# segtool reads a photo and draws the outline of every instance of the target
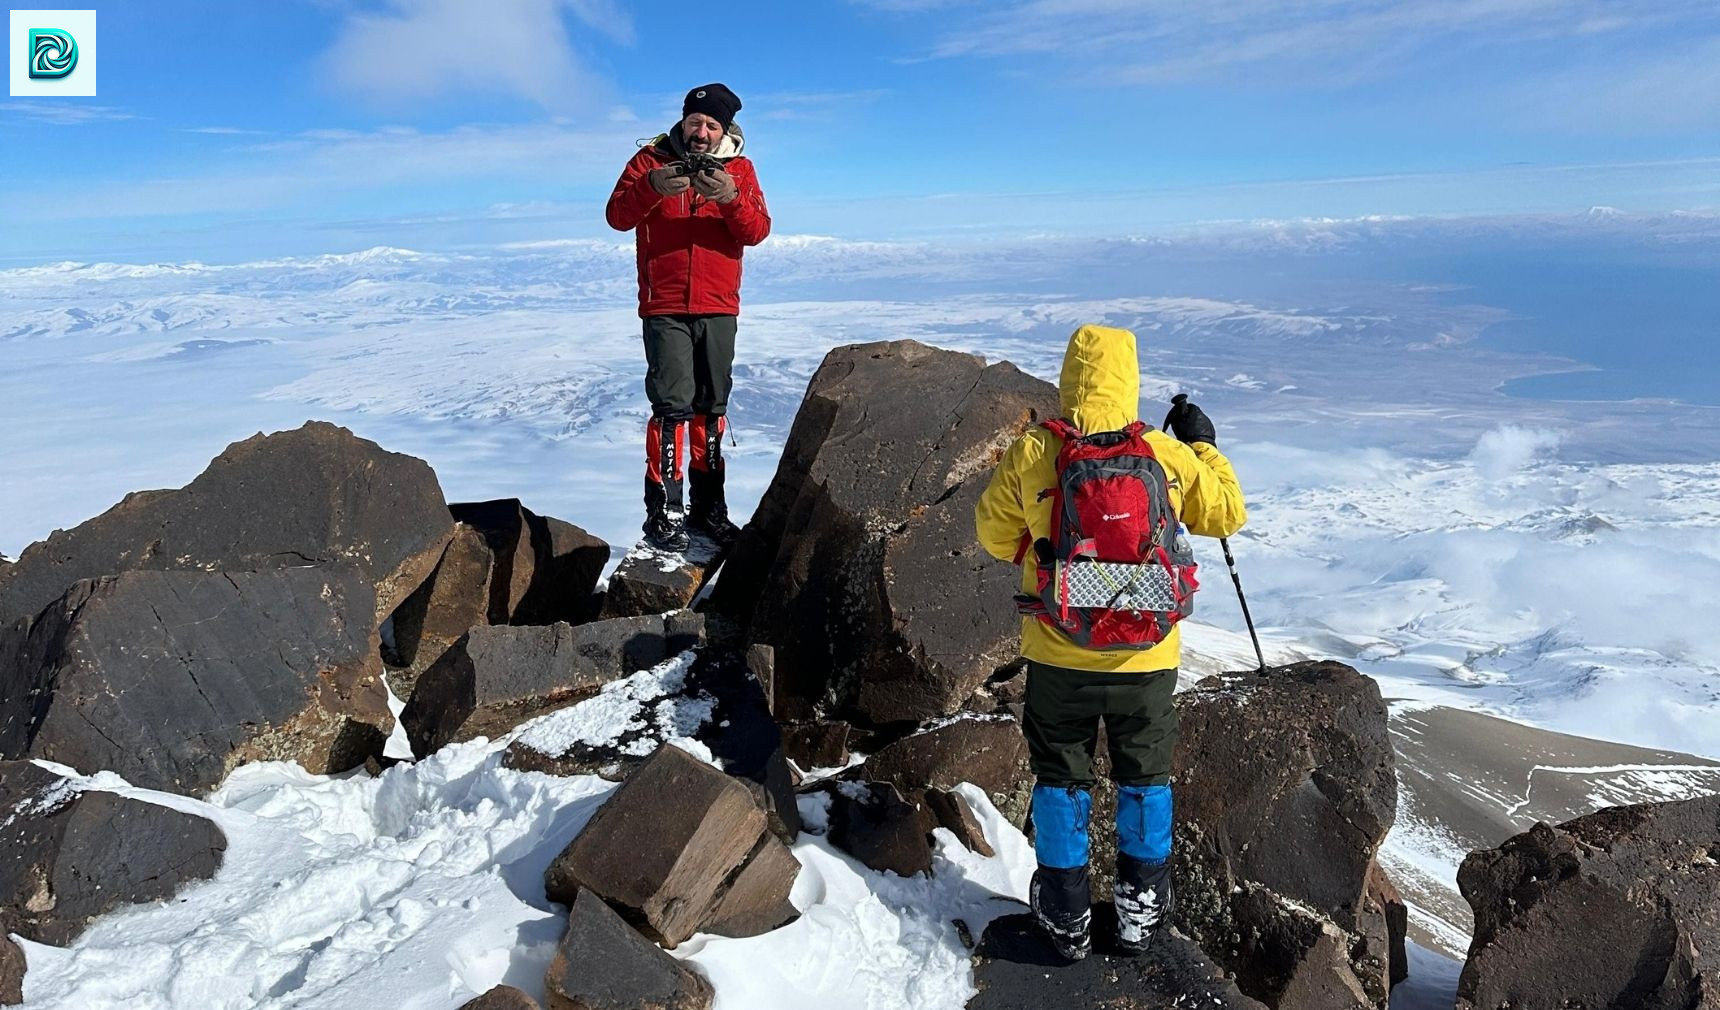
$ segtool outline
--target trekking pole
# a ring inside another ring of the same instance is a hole
[[[1237,592],[1242,611],[1256,654],[1259,665],[1258,672],[1265,673],[1266,667],[1260,644],[1244,593],[1241,581],[1227,537],[1220,537],[1220,542],[1229,571]]]
[[[1240,604],[1259,665],[1258,672],[1265,673],[1267,669],[1258,637],[1245,596],[1240,578],[1227,537],[1219,537],[1225,560],[1239,599]],[[1188,401],[1187,393],[1179,393],[1172,397],[1173,412]],[[1167,416],[1167,427],[1170,420]]]

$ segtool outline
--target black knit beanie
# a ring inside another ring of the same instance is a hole
[[[701,113],[716,119],[725,129],[732,124],[735,116],[742,106],[741,100],[731,90],[721,83],[713,83],[691,89],[684,100],[682,118],[694,113]]]

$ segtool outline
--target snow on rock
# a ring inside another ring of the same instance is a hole
[[[407,1010],[451,1008],[502,981],[541,995],[543,976],[564,920],[542,894],[541,872],[613,787],[597,778],[562,779],[504,769],[496,745],[483,740],[450,746],[418,764],[397,766],[378,776],[315,777],[292,765],[274,763],[245,766],[204,802],[133,788],[107,773],[78,781],[82,789],[109,791],[211,818],[230,840],[225,862],[213,881],[185,889],[173,903],[104,916],[67,949],[24,942],[29,965],[26,1008],[118,1006],[141,1010],[193,1007],[226,1010],[255,1007],[344,1008],[382,1004]]]

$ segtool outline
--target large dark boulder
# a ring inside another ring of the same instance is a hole
[[[1017,572],[987,555],[974,538],[972,510],[1001,454],[1015,437],[1058,410],[1056,390],[1007,363],[988,365],[978,357],[900,340],[832,349],[809,384],[774,479],[728,559],[712,594],[712,605],[747,624],[749,640],[776,648],[775,714],[785,721],[851,716],[869,724],[917,722],[954,712],[994,671],[1015,659],[1019,624],[1012,600]]]
[[[589,698],[604,685],[695,647],[702,636],[702,618],[686,611],[663,616],[612,619],[574,626],[564,623],[542,626],[474,626],[421,676],[401,717],[416,755],[428,755],[450,742],[503,734],[526,720]]]
[[[608,717],[600,722],[613,731],[594,739],[557,732],[528,732],[510,744],[503,757],[506,767],[557,775],[594,774],[620,782],[661,745],[677,738],[690,737],[706,747],[725,771],[745,784],[766,812],[772,832],[786,844],[792,844],[801,827],[790,769],[783,750],[781,732],[768,711],[763,689],[720,617],[707,623],[715,632],[680,675],[655,676],[651,683],[602,701]],[[635,618],[623,620],[650,621],[658,618]]]
[[[582,888],[600,894],[649,936],[671,949],[697,932],[719,924],[747,936],[766,931],[787,922],[795,914],[787,901],[799,863],[774,851],[783,844],[768,833],[766,813],[738,780],[673,746],[663,746],[628,777],[545,872],[546,895],[570,905]],[[736,892],[737,881],[745,881],[744,892]]]
[[[592,891],[581,890],[571,904],[568,929],[545,976],[550,1010],[708,1010],[715,996],[710,983],[694,969],[676,960],[643,937]]]
[[[448,507],[454,518],[482,533],[495,563],[489,583],[489,624],[549,624],[561,621],[576,623],[593,617],[595,586],[611,554],[607,543],[571,523],[534,513],[514,498],[472,503],[455,503]]]
[[[498,985],[463,1005],[459,1010],[541,1010],[538,1002],[519,989],[504,985]]]
[[[217,825],[206,819],[106,792],[77,790],[68,780],[29,762],[0,761],[0,936],[13,933],[38,942],[65,946],[82,933],[92,918],[121,906],[169,899],[185,884],[212,876],[221,864],[227,841]]]
[[[27,966],[22,950],[8,938],[0,937],[0,1006],[11,1006],[23,1003],[23,981]]]
[[[1044,1010],[1048,1008],[1102,1007],[1108,1010],[1158,1010],[1186,1007],[1204,1010],[1264,1010],[1261,1004],[1241,993],[1193,942],[1171,931],[1160,934],[1143,957],[1118,957],[1110,953],[1115,936],[1114,911],[1108,901],[1094,909],[1095,953],[1073,965],[1060,959],[1025,912],[996,919],[986,929],[975,953],[974,983],[979,992],[965,1005],[970,1010]]]
[[[242,572],[136,571],[79,583],[32,621],[22,620],[0,634],[0,758],[45,758],[88,772],[112,770],[137,786],[187,793],[212,789],[239,763],[288,759],[317,774],[346,770],[380,754],[392,722],[381,677],[373,591],[364,570],[348,564]]]
[[[1175,699],[1182,730],[1175,755],[1177,925],[1237,978],[1244,992],[1280,1010],[1359,1004],[1384,1006],[1388,966],[1366,938],[1380,933],[1379,909],[1364,907],[1377,852],[1396,815],[1396,784],[1386,709],[1375,682],[1341,663],[1308,662],[1257,673],[1210,676]]]
[[[903,877],[930,873],[932,869],[931,831],[938,825],[934,814],[919,796],[909,799],[889,783],[836,782],[828,786],[828,836],[831,844],[852,856],[871,869],[891,872]]]
[[[966,781],[984,790],[1002,814],[1019,828],[1025,824],[1034,778],[1028,763],[1027,745],[1020,726],[1013,717],[962,717],[895,740],[869,756],[863,763],[842,774],[842,778],[854,781],[888,782],[909,795],[931,790],[949,790]]]
[[[706,577],[710,553],[701,555],[689,549],[688,555],[666,553],[637,546],[625,556],[608,581],[601,613],[605,617],[619,617],[662,613],[691,606]]]
[[[396,608],[387,626],[383,645],[389,685],[398,698],[409,699],[418,679],[473,627],[489,624],[490,593],[494,555],[483,536],[476,528],[460,522],[432,573],[420,587]]]
[[[252,437],[230,445],[183,490],[135,492],[96,518],[28,547],[14,565],[0,566],[0,626],[36,615],[79,581],[127,571],[245,571],[345,564],[355,566],[374,591],[374,628],[423,582],[442,553],[453,526],[434,472],[423,460],[387,451],[339,426],[313,421],[296,430]]]
[[[1458,1010],[1492,1010],[1497,1007],[1629,1007],[1641,1010],[1709,1010],[1720,1005],[1720,795],[1695,799],[1609,808],[1552,827],[1542,822],[1493,849],[1470,853],[1459,870],[1457,883],[1475,914],[1475,932],[1458,987]]]

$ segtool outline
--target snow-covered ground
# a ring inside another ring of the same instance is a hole
[[[975,352],[1055,381],[1066,334],[1082,321],[1128,326],[1142,335],[1144,416],[1155,421],[1172,391],[1188,391],[1211,412],[1250,497],[1251,524],[1233,541],[1255,616],[1274,656],[1336,655],[1372,675],[1399,704],[1460,706],[1585,736],[1720,758],[1720,648],[1705,633],[1720,574],[1720,411],[1663,399],[1597,404],[1511,398],[1500,389],[1513,378],[1586,368],[1584,360],[1498,347],[1486,330],[1521,314],[1422,269],[1409,250],[1493,243],[1507,225],[1367,221],[1250,228],[1222,238],[1045,242],[963,247],[778,238],[750,255],[733,405],[732,501],[744,515],[766,487],[807,379],[831,344],[906,337]],[[620,544],[635,538],[644,401],[629,244],[573,241],[457,254],[388,250],[242,264],[59,264],[0,272],[0,552],[8,553],[101,511],[131,490],[183,485],[231,440],[321,417],[433,464],[451,501],[513,495]],[[330,1006],[384,992],[403,1006],[445,1007],[499,979],[535,988],[556,930],[531,883],[608,787],[501,769],[494,744],[467,744],[377,779],[315,779],[271,765],[240,771],[208,806],[163,798],[214,815],[234,839],[227,869],[176,906],[113,915],[67,952],[31,948],[30,1006]],[[1026,850],[982,808],[1002,855],[984,862],[947,847],[932,882],[884,881],[806,838],[797,942],[826,952],[785,964],[738,940],[689,944],[730,1007],[752,981],[837,1006],[960,1006],[967,969],[947,924],[951,908],[990,908],[990,894],[1019,895]],[[1529,222],[1535,250],[1574,241],[1712,265],[1720,225],[1703,218]],[[1217,549],[1200,548],[1209,572],[1190,669],[1252,665]],[[1391,842],[1401,861],[1453,868],[1437,837],[1409,824]],[[854,974],[814,977],[826,961]],[[761,962],[792,978],[761,981]]]

